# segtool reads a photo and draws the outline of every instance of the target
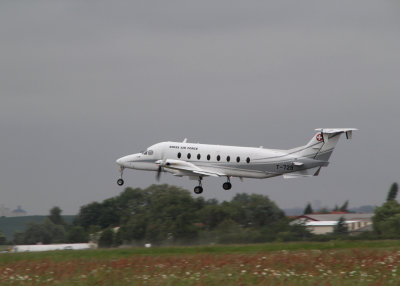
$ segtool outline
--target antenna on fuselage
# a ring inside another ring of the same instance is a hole
[[[187,142],[187,138],[185,138],[182,143],[186,143]]]

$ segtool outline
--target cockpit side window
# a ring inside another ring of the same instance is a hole
[[[154,151],[153,153],[153,150],[148,150],[148,155],[153,155]]]

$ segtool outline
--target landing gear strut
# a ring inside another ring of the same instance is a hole
[[[202,182],[202,177],[199,177],[199,185],[194,188],[194,193],[199,194],[201,194],[203,191],[202,185],[201,180]]]
[[[232,188],[232,184],[230,183],[230,179],[231,178],[227,177],[227,183],[226,181],[223,185],[223,189],[226,190],[230,190]]]
[[[120,169],[120,177],[117,181],[117,183],[120,187],[121,186],[124,184],[124,180],[122,179],[124,167],[121,166]]]

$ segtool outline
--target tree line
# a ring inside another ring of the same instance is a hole
[[[105,200],[101,203],[95,202],[82,207],[74,222],[77,225],[82,226],[85,230],[108,229],[119,226],[118,232],[114,232],[116,243],[111,239],[111,232],[108,231],[108,244],[115,245],[122,242],[132,244],[142,245],[147,242],[156,245],[179,245],[205,243],[242,243],[272,241],[278,238],[290,237],[294,240],[310,234],[302,226],[291,226],[283,211],[266,196],[255,194],[238,194],[229,202],[225,201],[221,203],[214,199],[206,200],[202,197],[193,198],[189,191],[175,186],[161,185],[153,185],[145,189],[135,188],[126,188],[119,196]]]
[[[39,243],[43,244],[64,243],[74,243],[87,242],[89,238],[88,233],[84,229],[84,228],[78,225],[71,225],[66,223],[61,216],[62,210],[58,207],[53,207],[46,218],[43,223],[31,222],[27,224],[25,231],[21,232],[15,232],[13,238],[12,244],[22,245],[23,244],[37,244]]]
[[[324,207],[318,210],[317,209],[317,213],[322,214],[328,214],[332,212],[349,212],[348,208],[349,202],[347,199],[343,204],[342,206],[335,205],[335,207],[331,210],[327,209],[329,208]],[[310,214],[314,213],[311,203],[307,203],[307,204],[303,212],[303,214]]]
[[[30,223],[24,232],[14,233],[13,244],[60,243],[86,242],[90,239],[97,241],[100,246],[117,246],[123,244],[138,245],[143,246],[146,242],[155,245],[179,245],[221,243],[252,243],[279,240],[295,240],[302,239],[311,235],[303,226],[290,226],[290,221],[279,207],[266,196],[246,193],[238,194],[230,201],[225,201],[221,203],[214,199],[206,200],[202,197],[192,197],[189,191],[175,186],[163,185],[152,185],[145,189],[137,188],[127,188],[117,196],[100,202],[93,202],[81,207],[71,226],[62,220],[60,208],[54,207],[50,212],[44,223]]]
[[[265,195],[243,193],[235,195],[230,201],[219,202],[214,199],[206,200],[202,197],[192,197],[189,191],[175,186],[163,185],[152,185],[145,189],[137,188],[127,188],[117,196],[100,202],[93,202],[82,207],[71,225],[64,222],[61,216],[61,209],[57,207],[52,208],[44,223],[30,223],[24,232],[14,233],[13,244],[63,243],[86,242],[90,239],[98,242],[100,246],[107,247],[125,244],[143,246],[146,242],[155,245],[179,245],[221,243],[252,243],[276,241],[315,240],[326,240],[349,236],[344,219],[339,220],[332,234],[326,235],[312,235],[303,224],[291,225],[290,220],[278,206]],[[393,183],[384,204],[376,208],[373,220],[373,230],[353,239],[368,238],[376,239],[381,238],[400,238],[400,205],[396,200],[398,189],[397,183]],[[348,208],[348,200],[341,207],[336,208],[343,211]],[[304,212],[310,212],[311,207],[307,206]]]

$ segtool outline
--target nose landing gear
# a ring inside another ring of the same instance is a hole
[[[117,183],[120,187],[121,186],[124,184],[124,180],[122,179],[124,167],[121,166],[120,169],[120,177],[117,181]]]
[[[194,188],[194,193],[197,194],[201,194],[203,192],[202,183],[201,184],[202,177],[199,177],[199,185]]]

